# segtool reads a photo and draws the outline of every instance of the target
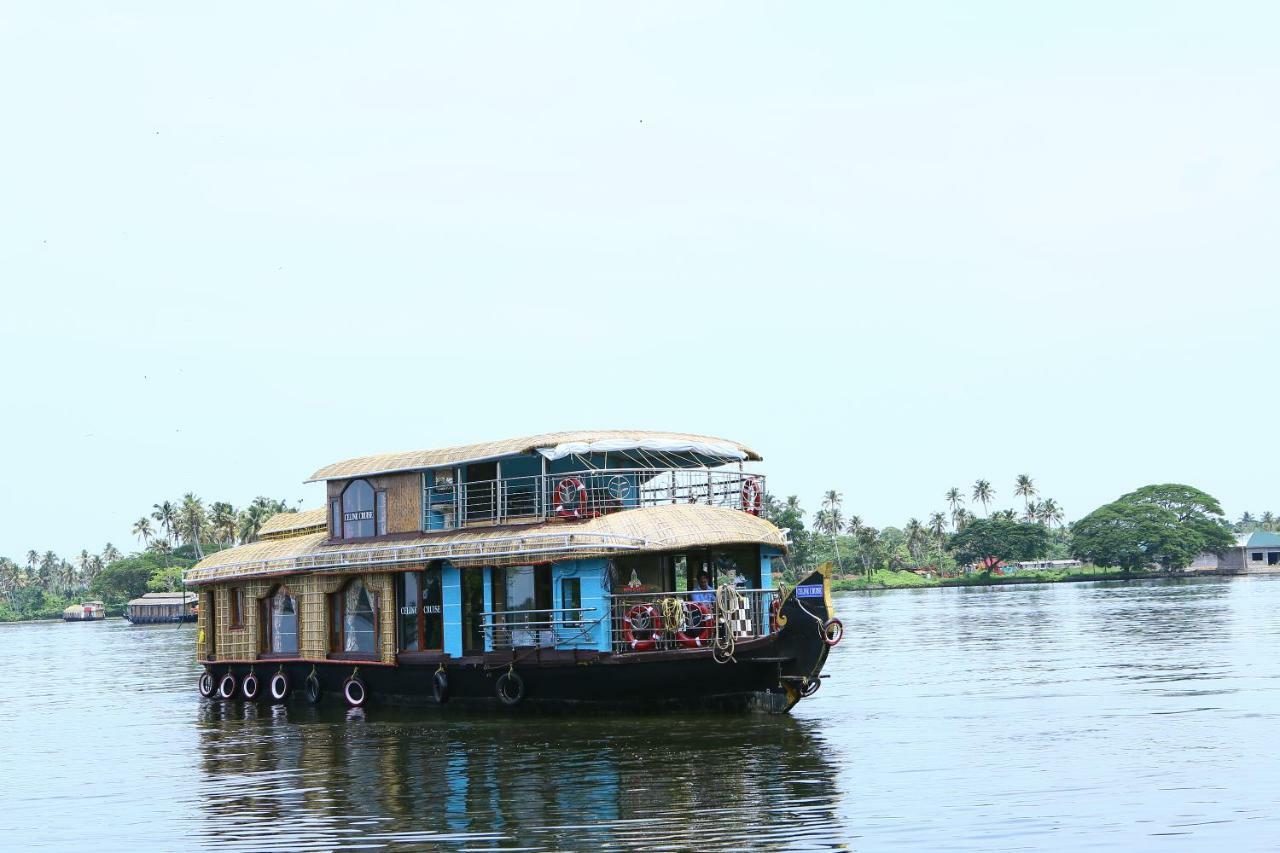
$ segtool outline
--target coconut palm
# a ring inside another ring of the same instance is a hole
[[[972,494],[972,498],[980,502],[983,507],[984,514],[987,514],[987,507],[989,503],[995,496],[995,491],[989,482],[983,479],[980,479],[975,482]]]
[[[169,567],[169,556],[172,550],[172,546],[167,539],[156,539],[150,545],[148,549],[162,558],[166,567]]]
[[[179,525],[184,539],[194,547],[195,556],[200,560],[204,557],[200,541],[206,525],[205,511],[201,500],[189,491],[184,495],[179,513]]]
[[[209,517],[210,524],[215,532],[221,537],[224,544],[234,545],[237,529],[237,516],[235,508],[228,502],[216,502],[211,505]]]
[[[154,534],[149,519],[144,515],[134,523],[132,530],[133,534],[142,542],[144,549],[148,546]]]
[[[1034,485],[1033,479],[1028,474],[1021,474],[1016,477],[1014,495],[1023,497],[1029,514],[1030,512],[1034,498],[1039,494]]]
[[[170,501],[166,500],[162,503],[153,505],[152,518],[162,526],[165,532],[166,538],[175,541],[177,540],[178,509]]]
[[[1261,515],[1260,520],[1264,530],[1271,531],[1275,528],[1276,518],[1272,511],[1266,511]]]
[[[51,589],[56,582],[59,568],[59,560],[56,554],[51,551],[46,551],[41,557],[38,573],[38,582],[41,587],[45,589]]]
[[[957,532],[962,531],[974,520],[975,516],[963,508],[959,508],[953,518],[953,525]]]
[[[862,527],[864,523],[860,516],[855,513],[848,518],[845,527],[846,532],[855,537]]]
[[[1027,504],[1026,509],[1022,519],[1029,522],[1040,521],[1040,517],[1041,503],[1032,501]]]
[[[1051,527],[1056,524],[1060,527],[1062,526],[1065,516],[1063,509],[1059,506],[1055,500],[1051,498],[1047,498],[1039,504],[1039,517],[1042,522]]]
[[[122,555],[112,543],[108,542],[104,547],[101,553],[101,561],[104,565],[109,564],[119,559]]]
[[[878,532],[874,527],[863,526],[856,537],[859,557],[863,565],[864,573],[867,578],[871,577],[875,560],[877,556]]]
[[[915,517],[909,519],[903,531],[905,535],[907,547],[916,565],[920,565],[923,561],[923,549],[926,537],[925,527]]]
[[[1016,521],[1017,517],[1015,509],[1006,509],[1004,510],[997,511],[990,516],[991,518],[1009,521]]]
[[[835,553],[838,570],[842,570],[842,561],[839,547],[838,534],[843,525],[843,518],[841,513],[842,495],[835,490],[829,490],[823,494],[822,507],[828,511],[828,519],[830,531]]]
[[[954,519],[956,511],[965,501],[961,491],[956,487],[952,487],[946,493],[944,497],[949,505],[952,516]]]

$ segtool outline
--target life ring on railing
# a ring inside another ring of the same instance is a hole
[[[273,702],[282,702],[289,695],[290,685],[287,674],[282,670],[274,674],[271,678],[268,685],[268,692]]]
[[[704,602],[685,601],[683,605],[684,615],[684,623],[676,633],[676,638],[680,645],[687,648],[701,648],[710,638],[712,623],[712,608]]]
[[[750,476],[744,480],[741,491],[742,508],[750,514],[757,516],[761,514],[763,507],[763,487],[758,477]]]
[[[844,631],[843,626],[839,619],[833,618],[824,623],[822,630],[824,642],[830,647],[836,646],[842,640]]]
[[[248,701],[256,701],[259,692],[260,684],[256,675],[252,671],[241,681],[241,693],[244,699]]]
[[[623,637],[627,645],[634,651],[647,651],[655,648],[662,629],[662,621],[658,610],[651,604],[636,604],[626,612],[623,619]],[[647,633],[646,637],[636,636]]]
[[[563,478],[557,485],[555,492],[556,505],[554,509],[557,516],[564,518],[584,518],[587,512],[588,496],[586,485],[581,478],[574,476]]]
[[[206,669],[199,678],[198,687],[201,696],[205,698],[211,698],[217,693],[217,685],[211,672]]]
[[[237,687],[237,679],[229,670],[219,682],[218,691],[218,696],[222,699],[227,700],[231,699],[235,696]]]

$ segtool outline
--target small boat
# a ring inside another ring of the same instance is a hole
[[[818,689],[825,659],[844,631],[832,609],[829,567],[811,572],[790,589],[778,585],[789,544],[784,532],[762,517],[765,479],[745,466],[762,458],[743,444],[713,437],[667,432],[578,431],[417,452],[359,457],[323,467],[306,481],[325,483],[325,506],[269,518],[255,542],[210,554],[184,574],[198,597],[197,661],[204,667],[198,688],[205,697],[282,703],[295,691],[311,703],[339,699],[354,707],[372,703],[567,710],[754,709],[783,714]]]
[[[68,622],[79,621],[98,621],[106,618],[106,609],[104,603],[100,601],[92,601],[69,606],[63,611],[63,620]]]
[[[197,594],[188,592],[146,593],[141,597],[129,601],[124,615],[132,624],[144,624],[193,622],[197,620],[196,606]]]

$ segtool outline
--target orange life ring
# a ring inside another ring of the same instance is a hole
[[[625,642],[633,651],[646,651],[655,649],[662,630],[662,621],[659,612],[652,604],[636,604],[625,613],[623,620],[623,634]],[[647,619],[649,624],[635,625],[636,620]],[[648,633],[647,637],[643,638],[637,637],[637,633]]]
[[[588,499],[587,489],[582,479],[572,476],[563,479],[558,483],[555,492],[556,503],[555,512],[560,518],[583,518],[586,514]],[[574,503],[570,505],[570,498],[574,498]]]
[[[712,624],[712,608],[704,602],[685,601],[683,605],[685,616],[684,624],[676,634],[676,638],[681,646],[688,648],[700,648],[708,641]],[[692,625],[690,617],[696,615],[697,625]]]
[[[750,476],[744,480],[741,490],[742,509],[753,515],[759,516],[763,508],[763,488],[758,477]]]

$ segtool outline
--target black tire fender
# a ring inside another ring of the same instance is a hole
[[[449,699],[449,686],[447,674],[442,670],[437,670],[432,677],[432,690],[433,696],[436,702],[441,705],[446,704]]]
[[[509,706],[517,705],[524,699],[526,690],[524,680],[512,669],[498,677],[495,687],[496,695],[503,704]]]

